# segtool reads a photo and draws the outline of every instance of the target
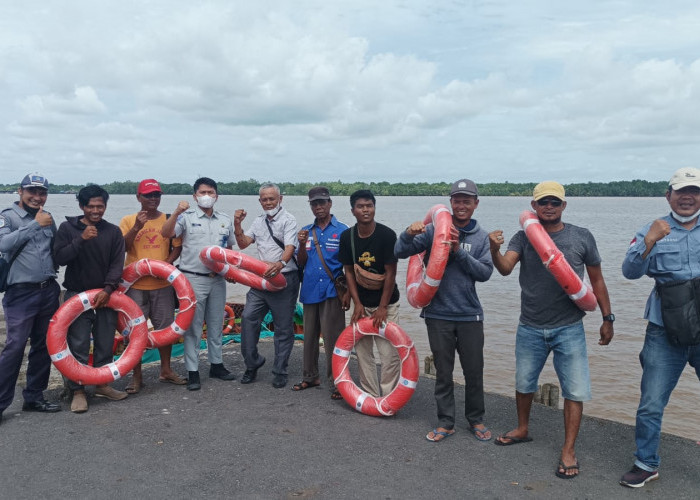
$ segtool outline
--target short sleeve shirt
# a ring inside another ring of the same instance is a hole
[[[568,325],[579,321],[585,314],[566,294],[545,266],[524,232],[521,230],[513,236],[508,245],[508,251],[514,251],[520,255],[520,272],[519,279],[521,290],[521,310],[520,323],[539,328],[553,328]],[[563,230],[553,233],[548,233],[557,247],[562,251],[566,260],[578,276],[583,279],[586,266],[600,266],[601,260],[595,240],[589,230],[570,224],[565,224]]]
[[[182,239],[182,252],[180,256],[180,266],[182,270],[199,273],[207,273],[212,272],[199,260],[199,253],[205,246],[214,246],[229,247],[234,240],[234,231],[231,218],[225,213],[214,210],[211,217],[207,216],[199,207],[193,207],[179,215],[175,227],[175,236]]]
[[[171,239],[162,237],[161,232],[162,227],[167,219],[166,214],[162,213],[158,218],[147,221],[144,226],[135,236],[132,248],[127,251],[125,266],[144,258],[165,261],[169,255],[171,246],[178,247],[182,245],[182,240],[178,238]],[[144,276],[132,285],[133,288],[141,290],[153,290],[163,288],[170,285],[166,281],[149,276]],[[122,218],[119,228],[124,236],[133,228],[136,222],[137,214],[131,214]]]
[[[342,264],[352,266],[356,263],[366,270],[370,270],[382,275],[386,272],[385,265],[396,263],[397,259],[394,255],[394,248],[397,238],[396,233],[388,227],[380,223],[376,223],[375,231],[368,238],[359,238],[356,225],[341,234],[339,253],[339,259]],[[379,307],[383,290],[369,290],[357,284],[358,292],[362,305],[368,307]],[[389,304],[396,303],[400,297],[398,288],[395,283]],[[351,237],[354,237],[355,259],[353,257]]]
[[[272,219],[268,219],[266,214],[259,215],[244,234],[255,241],[258,253],[258,258],[263,261],[270,262],[275,262],[281,259],[284,249],[275,242],[270,233],[270,229],[275,237],[286,246],[291,245],[296,247],[297,241],[297,222],[294,216],[289,213],[286,209],[282,208]],[[283,273],[295,271],[297,268],[292,258],[282,270]]]

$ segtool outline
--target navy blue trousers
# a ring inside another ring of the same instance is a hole
[[[10,286],[6,292],[2,302],[4,310],[7,333],[6,345],[0,356],[0,412],[11,405],[14,397],[15,387],[21,366],[27,341],[30,340],[30,347],[26,377],[27,381],[23,393],[24,401],[33,402],[43,398],[43,392],[47,387],[50,373],[51,361],[46,346],[46,335],[50,320],[59,305],[60,286],[55,281],[43,289],[33,289]]]

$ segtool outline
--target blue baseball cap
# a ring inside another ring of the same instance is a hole
[[[45,176],[38,173],[32,173],[34,174],[29,174],[24,177],[21,183],[21,188],[38,187],[43,188],[49,190],[49,183]]]

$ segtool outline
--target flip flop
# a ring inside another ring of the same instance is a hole
[[[573,479],[579,475],[579,464],[577,460],[573,465],[569,466],[565,466],[563,462],[560,460],[557,468],[555,471],[556,476],[562,479]],[[577,472],[574,474],[566,474],[566,472],[571,470],[575,470]],[[559,469],[563,469],[563,472],[559,470]]]
[[[527,436],[524,438],[518,438],[510,435],[506,433],[500,436],[495,440],[495,444],[499,446],[508,446],[517,444],[526,443],[533,441],[531,437]],[[501,441],[507,438],[508,442]]]
[[[159,382],[164,383],[170,383],[176,385],[183,385],[187,384],[187,379],[181,377],[176,374],[172,374],[172,375],[165,377],[159,377]]]
[[[440,431],[436,428],[431,431],[433,435],[432,439],[430,436],[430,431],[426,436],[426,440],[433,442],[440,442],[455,434],[455,430],[453,428],[452,430]]]
[[[306,381],[302,381],[292,386],[291,390],[296,391],[300,391],[305,390],[309,388],[320,386],[320,381],[318,381],[314,383],[310,383]]]
[[[490,429],[484,425],[484,429],[477,429],[473,426],[469,426],[468,429],[474,436],[477,440],[485,442],[491,440],[494,436],[485,437],[485,433],[490,432]]]

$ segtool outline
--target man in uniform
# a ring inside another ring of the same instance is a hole
[[[269,309],[273,314],[275,357],[273,369],[273,387],[281,388],[286,386],[288,377],[287,370],[288,360],[294,344],[293,316],[299,289],[298,267],[294,256],[297,234],[297,219],[281,206],[283,197],[277,184],[263,184],[259,190],[259,201],[264,213],[257,217],[245,233],[240,225],[247,215],[244,209],[236,210],[234,216],[235,235],[238,246],[243,249],[256,242],[259,259],[266,262],[268,266],[262,277],[273,277],[280,273],[284,274],[287,284],[283,290],[274,292],[251,288],[247,294],[241,322],[241,350],[247,368],[240,382],[247,385],[255,380],[258,370],[265,362],[265,358],[260,355],[257,348],[261,327],[261,323]]]
[[[197,302],[195,315],[190,327],[184,334],[185,366],[188,373],[187,389],[192,391],[201,389],[199,370],[199,353],[203,326],[205,319],[208,326],[207,334],[208,357],[210,364],[209,377],[229,381],[236,377],[224,367],[222,356],[222,330],[226,300],[226,282],[224,278],[210,271],[199,259],[199,253],[204,247],[214,245],[230,249],[232,245],[233,229],[230,216],[213,208],[218,198],[217,182],[209,178],[203,177],[195,181],[193,188],[196,207],[190,208],[188,201],[181,201],[175,210],[162,227],[161,234],[164,238],[182,238],[182,249],[179,268],[186,275],[194,290]]]
[[[20,200],[0,213],[0,250],[8,261],[14,257],[7,280],[7,288],[3,300],[7,336],[5,346],[0,356],[0,424],[2,420],[2,413],[12,402],[27,340],[30,340],[23,407],[23,411],[56,412],[60,410],[60,405],[44,400],[43,392],[47,387],[50,373],[51,361],[46,348],[46,335],[50,319],[58,308],[59,286],[56,280],[56,270],[51,254],[51,246],[57,229],[50,213],[43,210],[48,194],[49,184],[45,177],[39,174],[31,174],[24,177],[18,190]]]
[[[145,179],[138,185],[136,197],[142,207],[138,213],[124,216],[119,225],[124,237],[127,254],[125,265],[147,258],[166,262],[172,264],[178,257],[182,249],[180,239],[166,239],[161,234],[162,227],[166,220],[166,215],[158,210],[160,204],[162,192],[156,179]],[[136,302],[157,331],[167,327],[174,321],[175,297],[172,289],[167,281],[149,276],[145,276],[132,284],[126,294]],[[160,358],[160,382],[183,385],[188,382],[171,369],[171,346],[158,347]],[[128,394],[138,393],[143,385],[141,363],[134,368],[132,380],[125,389]]]
[[[297,253],[298,264],[304,269],[304,279],[301,286],[300,299],[303,305],[304,335],[303,379],[292,387],[297,391],[320,385],[321,381],[318,365],[319,349],[319,336],[323,334],[326,363],[326,378],[333,399],[342,399],[333,382],[332,366],[333,348],[338,337],[345,327],[345,311],[349,305],[349,300],[342,304],[334,286],[334,281],[344,270],[338,259],[340,236],[348,227],[331,214],[332,206],[329,190],[323,186],[318,186],[311,189],[308,193],[309,204],[315,219],[313,223],[302,228],[298,235],[299,247]]]
[[[98,185],[89,185],[80,190],[77,197],[82,216],[69,217],[60,225],[55,238],[53,255],[56,265],[66,265],[64,286],[66,290],[64,296],[66,300],[82,292],[93,289],[102,289],[93,299],[93,309],[83,312],[69,327],[67,337],[68,345],[76,360],[85,365],[88,361],[91,335],[93,339],[93,367],[105,366],[113,361],[113,344],[118,312],[106,307],[110,296],[117,288],[120,282],[124,261],[124,239],[118,227],[103,219],[110,195]],[[78,413],[87,412],[88,406],[84,385],[69,380],[68,385],[72,392],[71,411]],[[115,400],[123,400],[128,394],[105,384],[95,387],[95,396]]]
[[[700,345],[695,344],[700,338],[696,338],[686,342],[673,336],[674,326],[678,326],[687,333],[694,332],[700,334],[697,323],[694,330],[689,324],[672,325],[686,316],[677,311],[666,317],[672,324],[665,325],[659,291],[663,295],[664,289],[663,284],[676,281],[678,287],[690,286],[700,275],[700,226],[697,219],[700,214],[700,168],[682,168],[673,173],[665,196],[671,210],[669,214],[645,225],[636,235],[632,241],[622,266],[623,275],[629,279],[637,279],[645,275],[654,279],[657,286],[652,289],[646,304],[644,317],[648,320],[643,348],[639,356],[643,371],[641,382],[641,395],[636,417],[635,437],[636,443],[636,459],[632,469],[622,476],[620,484],[630,487],[643,487],[647,482],[658,479],[660,434],[664,410],[686,364],[691,364],[700,380]],[[700,307],[696,300],[681,305]]]
[[[571,479],[579,474],[579,466],[575,452],[575,443],[581,422],[583,402],[591,399],[590,381],[585,334],[582,319],[585,314],[568,296],[547,269],[522,229],[513,236],[504,255],[499,252],[504,239],[502,230],[496,230],[489,234],[493,264],[503,276],[511,273],[516,264],[520,261],[521,313],[516,335],[516,400],[518,427],[497,438],[496,445],[506,446],[533,441],[528,433],[530,411],[539,376],[550,351],[554,351],[553,360],[564,399],[565,438],[555,475],[563,479]],[[603,317],[600,333],[599,345],[608,345],[612,339],[614,316],[611,312],[610,300],[601,269],[601,259],[594,239],[589,230],[561,221],[562,214],[567,205],[563,185],[553,181],[544,181],[534,188],[531,206],[542,225],[578,276],[582,278],[586,269]]]
[[[469,424],[469,429],[479,441],[487,441],[492,438],[491,431],[482,423],[485,412],[483,381],[483,347],[484,343],[483,320],[483,310],[476,292],[475,282],[486,282],[493,272],[488,235],[472,217],[479,203],[477,186],[469,178],[453,182],[450,193],[450,204],[452,209],[451,246],[447,263],[437,291],[430,302],[420,313],[425,318],[430,346],[436,368],[435,395],[439,424],[425,436],[429,441],[438,442],[455,433],[455,407],[453,374],[456,349],[459,355],[465,382],[465,415]],[[395,246],[396,257],[404,258],[426,251],[425,261],[429,260],[435,232],[433,224],[426,225],[418,221],[411,224],[400,236]]]

